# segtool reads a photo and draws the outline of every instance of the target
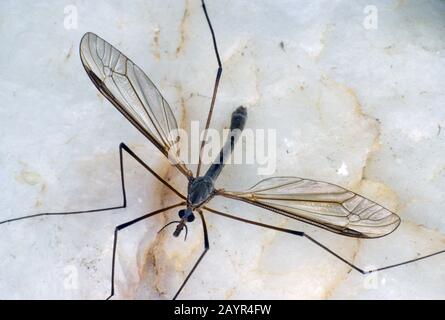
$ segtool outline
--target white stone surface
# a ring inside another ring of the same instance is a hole
[[[324,1],[208,1],[208,7],[218,40],[224,70],[212,126],[221,130],[227,124],[229,113],[241,103],[249,108],[248,127],[277,129],[277,175],[291,175],[333,182],[359,192],[397,212],[403,221],[397,232],[377,240],[358,240],[340,236],[245,205],[218,198],[211,206],[264,222],[304,231],[361,267],[382,266],[410,259],[445,248],[445,130],[445,112],[443,82],[445,71],[445,4],[441,1],[373,1],[378,11],[378,30],[367,30],[363,25],[367,1]],[[191,120],[205,120],[216,70],[210,35],[198,0],[178,1],[21,1],[3,0],[0,4],[0,101],[0,185],[1,189],[0,220],[39,212],[90,209],[121,204],[117,145],[123,140],[183,191],[186,182],[124,118],[101,96],[82,69],[77,46],[83,33],[92,30],[124,52],[143,69],[160,88],[183,126],[187,128]],[[308,241],[207,214],[211,249],[179,298],[266,299],[328,299],[445,298],[445,255],[364,277]],[[128,209],[79,216],[43,218],[0,226],[0,299],[32,298],[103,299],[109,294],[111,252],[114,226],[176,201],[158,182],[130,159],[126,164]],[[157,236],[156,232],[177,213],[149,220],[123,232],[119,239],[116,299],[170,299],[203,247],[200,220],[190,225],[188,241],[171,237],[171,229]],[[259,180],[254,165],[228,166],[217,183],[219,187],[245,188]],[[72,4],[78,9],[78,29],[64,29],[64,8]]]

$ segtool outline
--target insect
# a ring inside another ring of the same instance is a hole
[[[215,183],[247,122],[248,112],[246,108],[240,106],[232,113],[229,137],[219,155],[205,173],[201,174],[201,155],[206,138],[202,140],[197,172],[193,174],[179,158],[177,147],[178,137],[175,133],[177,122],[169,105],[156,87],[142,70],[117,49],[95,34],[87,32],[82,39],[80,45],[80,56],[88,76],[101,93],[167,158],[188,181],[188,192],[184,196],[144,162],[123,142],[119,148],[122,191],[124,200],[121,206],[83,211],[78,211],[59,213],[43,213],[6,220],[0,224],[42,216],[84,214],[127,207],[123,163],[123,153],[125,152],[137,161],[158,180],[179,197],[180,201],[127,222],[116,227],[114,235],[111,275],[111,287],[109,299],[116,293],[114,284],[116,255],[119,232],[139,222],[177,207],[179,219],[168,223],[162,229],[175,224],[174,236],[187,235],[187,223],[193,223],[197,216],[202,221],[204,244],[203,251],[179,288],[173,298],[176,299],[210,248],[207,228],[204,211],[242,222],[308,239],[347,264],[355,270],[363,274],[391,268],[416,261],[445,252],[445,250],[400,263],[365,271],[346,260],[304,232],[274,226],[250,220],[210,208],[209,203],[213,197],[222,197],[247,203],[296,220],[317,226],[331,232],[350,237],[367,239],[383,237],[396,230],[400,223],[400,218],[394,213],[380,205],[360,195],[330,183],[295,177],[273,177],[262,180],[249,189],[241,192],[215,189]],[[202,5],[210,30],[218,66],[210,108],[205,127],[209,129],[223,68],[219,54],[215,35],[203,0]]]

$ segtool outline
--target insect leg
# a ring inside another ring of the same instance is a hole
[[[140,164],[166,186],[182,199],[186,199],[184,196],[161,177],[154,171],[144,162],[127,146],[123,142],[119,146],[120,166],[121,180],[122,196],[123,198],[122,205],[97,209],[86,210],[54,213],[41,213],[24,216],[0,221],[0,225],[16,221],[33,218],[45,216],[75,215],[80,214],[87,213],[91,213],[126,208],[127,204],[125,185],[124,173],[123,158],[123,149]]]
[[[185,205],[185,201],[177,204],[157,210],[146,214],[140,217],[119,225],[115,228],[114,235],[113,250],[112,257],[111,280],[111,292],[107,299],[108,301],[114,294],[114,290],[115,268],[115,264],[116,252],[118,236],[118,232],[136,223],[153,216],[179,206]]]
[[[270,229],[295,235],[300,236],[305,236],[304,232],[288,229],[262,223],[243,218],[238,217],[233,215],[222,212],[208,207],[204,207],[204,209],[215,214],[223,216],[231,219],[250,224]]]
[[[222,72],[222,66],[218,50],[214,31],[209,18],[205,4],[204,0],[202,0],[202,7],[207,21],[211,32],[214,49],[218,64],[218,68],[214,85],[213,93],[210,107],[207,118],[206,123],[203,140],[201,142],[199,154],[199,159],[196,176],[200,176],[199,175],[201,164],[201,160],[203,148],[207,137],[207,130],[209,127],[212,116],[213,111],[217,93],[220,80]]]
[[[413,259],[390,265],[369,270],[364,270],[358,267],[330,249],[326,246],[303,232],[290,229],[282,228],[242,218],[206,207],[203,208],[212,213],[219,215],[232,219],[250,224],[266,228],[307,238],[309,240],[313,243],[325,250],[335,257],[351,267],[351,268],[364,275],[379,271],[393,268],[411,263],[431,257],[445,252],[445,250],[438,251],[424,256]]]
[[[408,264],[421,260],[440,254],[445,252],[445,250],[438,251],[424,256],[412,259],[398,263],[386,266],[368,270],[364,270],[356,266],[340,256],[336,253],[318,241],[306,234],[303,235],[312,242],[319,246],[330,253],[334,256],[342,261],[348,265],[355,270],[359,272],[364,275],[367,274],[380,271],[389,269]]]
[[[187,199],[181,193],[160,176],[152,169],[142,160],[126,145],[122,142],[119,147],[121,163],[122,188],[124,196],[124,204],[126,204],[125,191],[123,176],[122,152],[122,150],[124,150],[132,157],[155,177],[179,197],[184,200]]]
[[[201,210],[198,209],[198,212],[201,218],[202,222],[204,238],[204,250],[185,279],[176,293],[173,298],[173,300],[177,300],[176,299],[187,282],[204,256],[210,248],[209,244],[207,228],[206,224],[205,219]]]

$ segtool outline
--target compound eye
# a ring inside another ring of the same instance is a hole
[[[183,219],[181,218],[183,218],[185,214],[185,211],[186,210],[182,209],[178,212],[179,218]]]
[[[190,214],[187,218],[187,222],[193,222],[195,220],[195,216],[192,214]]]

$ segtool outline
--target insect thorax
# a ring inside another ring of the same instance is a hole
[[[205,202],[209,199],[212,194],[214,190],[214,181],[209,177],[205,176],[201,176],[193,179],[189,182],[188,189],[188,200],[189,204],[195,207]]]

